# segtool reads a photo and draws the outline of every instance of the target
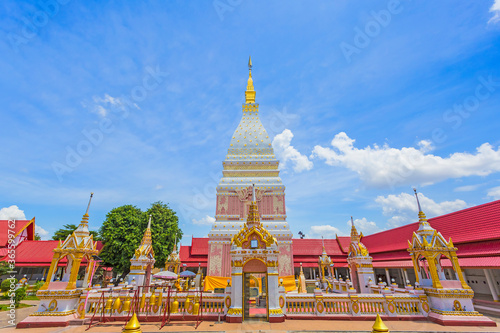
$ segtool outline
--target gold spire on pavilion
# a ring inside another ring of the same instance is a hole
[[[252,71],[251,73],[252,68],[252,64],[251,57],[249,57],[248,68],[249,66],[249,76],[247,84],[247,89],[245,92],[245,103],[255,103],[255,99],[256,93],[254,89],[252,75]]]
[[[412,189],[414,190],[415,196],[417,201],[419,213],[418,213],[420,225],[430,225],[427,221],[427,219],[425,213],[422,211],[418,196],[416,188]]]
[[[75,234],[79,236],[82,236],[89,235],[88,226],[89,214],[89,209],[93,195],[95,193],[91,192],[86,212],[83,216],[81,221],[78,227],[75,231]]]

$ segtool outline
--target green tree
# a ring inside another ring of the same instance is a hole
[[[66,224],[62,226],[64,227],[62,228],[57,230],[52,237],[53,240],[61,240],[63,241],[76,230],[78,226],[74,224]],[[94,231],[90,231],[89,233],[94,236],[93,237],[94,242],[95,241],[100,240],[98,232]]]
[[[149,215],[152,214],[152,221],[151,228],[153,245],[153,249],[155,253],[155,267],[163,267],[166,259],[173,247],[176,236],[178,241],[182,236],[182,233],[178,226],[178,218],[175,212],[168,207],[168,205],[161,202],[154,202],[146,212],[142,212],[139,208],[131,205],[127,205],[115,208],[108,213],[104,222],[100,230],[100,237],[105,245],[99,256],[103,259],[104,265],[108,265],[113,267],[115,271],[121,272],[121,279],[130,272],[130,260],[140,244],[148,223]]]
[[[10,266],[6,261],[2,261],[1,263],[0,261],[0,276],[3,276],[1,275],[7,274],[7,272],[11,270]]]
[[[35,233],[34,238],[34,240],[38,241],[41,240],[41,236],[37,233]]]
[[[137,207],[130,205],[125,205],[113,209],[106,215],[106,219],[101,226],[99,233],[104,245],[102,250],[99,255],[102,259],[104,265],[111,266],[117,271],[122,272],[122,276],[128,274],[130,267],[130,261],[142,238],[143,232],[144,213]]]
[[[148,221],[150,213],[152,216],[152,221],[151,225],[153,248],[155,255],[155,267],[164,267],[166,259],[172,250],[176,238],[177,240],[177,245],[183,234],[179,227],[177,214],[165,204],[159,201],[152,204],[150,208],[146,212],[145,221]]]

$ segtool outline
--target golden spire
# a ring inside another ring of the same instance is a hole
[[[86,211],[86,212],[83,216],[81,223],[82,224],[88,224],[88,219],[89,215],[88,214],[91,201],[92,198],[94,193],[92,192],[91,192],[88,204]]]
[[[251,71],[252,69],[252,63],[251,58],[250,56],[248,64],[249,70],[249,76],[247,84],[247,89],[245,92],[245,99],[247,104],[250,103],[255,103],[255,99],[256,93],[254,89],[252,75]]]
[[[150,214],[147,228],[143,236],[141,243],[142,246],[147,245],[152,245],[151,226],[151,217],[152,215]]]
[[[418,206],[419,213],[418,214],[419,218],[419,222],[424,224],[428,224],[426,216],[423,212],[421,208],[421,207],[418,196],[416,188],[413,189],[415,194]]]
[[[351,215],[351,241],[354,242],[358,242],[360,241],[360,237],[355,226],[353,221],[353,217]]]
[[[83,216],[81,221],[78,227],[74,232],[77,236],[85,236],[89,235],[88,226],[89,215],[88,214],[91,201],[92,198],[94,193],[92,192],[91,191],[89,202],[87,207],[86,212]]]

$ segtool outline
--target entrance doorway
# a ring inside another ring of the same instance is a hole
[[[249,273],[245,272],[243,275],[243,320],[249,320],[268,321],[268,300],[267,277],[267,273]]]

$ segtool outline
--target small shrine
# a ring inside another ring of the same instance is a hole
[[[332,277],[333,275],[332,271],[333,269],[333,263],[331,259],[327,254],[324,243],[324,240],[322,236],[322,255],[318,257],[318,261],[320,277],[321,282],[323,290],[324,288],[325,290],[329,284],[331,288],[331,284],[327,281],[327,277]],[[303,276],[302,265],[301,267],[301,273]],[[328,272],[328,274],[325,273]]]
[[[180,268],[181,262],[179,253],[178,253],[176,240],[175,240],[173,249],[172,251],[167,258],[167,259],[165,263],[165,270],[168,271],[175,272],[173,273],[179,274],[180,272]]]
[[[89,217],[88,213],[93,193],[91,193],[87,209],[80,223],[75,231],[70,235],[53,250],[54,254],[45,284],[40,289],[37,293],[37,296],[40,300],[38,310],[22,321],[18,327],[29,327],[30,325],[45,326],[56,326],[59,322],[63,323],[76,318],[76,310],[82,293],[89,286],[93,268],[95,264],[94,259],[98,252],[93,236],[89,233],[88,224]],[[60,280],[54,275],[59,263],[63,258],[67,258],[67,264]],[[78,275],[82,262],[85,258],[87,265],[83,281],[78,281]]]
[[[369,256],[369,253],[366,247],[361,241],[361,237],[358,233],[351,215],[351,239],[347,261],[350,269],[352,285],[356,289],[358,293],[371,293],[370,285],[375,282],[374,272],[372,262],[372,257]]]
[[[130,285],[135,278],[135,284],[139,286],[148,285],[150,284],[151,276],[151,272],[155,262],[152,242],[151,227],[151,215],[149,215],[149,221],[141,242],[139,246],[135,251],[134,256],[130,260],[131,264],[130,268],[130,272],[128,276],[128,282]]]
[[[444,325],[451,325],[459,323],[467,323],[471,325],[479,325],[490,324],[491,320],[474,310],[474,306],[472,300],[474,293],[464,280],[456,253],[457,249],[450,238],[448,242],[440,232],[431,227],[421,207],[416,189],[414,189],[419,212],[419,229],[413,233],[412,240],[408,242],[408,251],[412,259],[416,278],[415,286],[420,286],[425,292],[430,302],[429,319]],[[451,262],[455,275],[451,280],[446,278],[442,268],[442,260],[447,260]]]

